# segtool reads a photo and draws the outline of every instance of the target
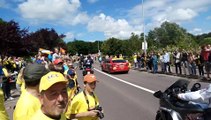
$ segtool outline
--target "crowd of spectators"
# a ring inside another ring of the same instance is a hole
[[[178,49],[172,52],[165,50],[161,52],[149,52],[148,54],[142,53],[143,54],[138,53],[134,53],[133,58],[133,65],[135,69],[147,68],[145,69],[150,72],[156,73],[161,72],[159,73],[171,74],[182,75],[186,76],[193,77],[199,76],[202,79],[210,80],[211,62],[211,49],[210,44],[207,45],[205,45],[201,46],[201,50],[197,51],[187,51],[183,49]]]

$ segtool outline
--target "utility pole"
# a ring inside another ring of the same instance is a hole
[[[99,51],[99,40],[98,42],[98,53]]]
[[[99,41],[98,42],[98,54],[100,54],[100,52]]]
[[[145,33],[145,28],[144,15],[144,0],[142,0],[142,14],[143,26],[143,30],[144,44],[144,51],[146,55],[146,46],[147,48],[146,44]]]

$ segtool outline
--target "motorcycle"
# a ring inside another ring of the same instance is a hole
[[[83,74],[84,77],[86,74],[94,74],[94,72],[91,67],[84,67]]]
[[[174,83],[162,93],[160,90],[154,93],[153,95],[160,100],[160,106],[157,112],[155,120],[211,120],[210,118],[207,118],[211,115],[207,116],[210,109],[204,109],[197,104],[192,104],[188,101],[184,101],[177,98],[176,95],[180,93],[183,93],[191,91],[196,91],[200,89],[201,88],[201,84],[199,83],[195,83],[189,91],[188,89],[188,85],[190,82],[186,80],[180,79]],[[195,119],[191,119],[191,115],[198,115],[193,118]]]

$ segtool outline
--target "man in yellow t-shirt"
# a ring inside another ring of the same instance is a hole
[[[4,97],[2,89],[0,87],[0,120],[9,120],[9,117],[5,109],[4,102]]]
[[[2,78],[2,88],[5,98],[5,100],[13,100],[14,99],[11,95],[10,90],[11,92],[10,83],[10,79],[9,78],[13,75],[15,74],[10,74],[7,69],[5,65],[3,65],[2,68],[3,75]]]
[[[25,84],[23,76],[23,72],[25,68],[24,67],[22,68],[21,69],[18,75],[16,82],[16,88],[22,92],[23,92],[25,88]]]
[[[40,96],[41,107],[40,108],[33,116],[30,120],[66,120],[65,116],[64,115],[64,111],[65,111],[68,100],[67,89],[67,79],[61,73],[53,71],[50,72],[42,77],[41,79],[39,88]]]
[[[39,92],[39,85],[41,77],[47,73],[48,71],[45,67],[44,65],[38,64],[34,63],[36,64],[33,64],[27,65],[24,71],[24,79],[26,88],[22,93],[16,104],[16,106],[13,115],[13,120],[29,120],[35,112],[39,109],[41,105],[39,99],[38,100]]]
[[[138,67],[137,62],[137,54],[135,52],[133,56],[134,67],[137,68]]]
[[[69,98],[73,98],[79,91],[79,85],[77,80],[77,76],[75,71],[71,69],[69,69],[65,74],[66,77],[68,81],[68,87],[67,88],[68,92],[68,96]]]
[[[86,74],[88,75],[84,76],[84,91],[83,91],[75,96],[72,101],[71,104],[71,106],[68,106],[68,109],[66,113],[66,118],[68,119],[72,119],[76,118],[78,120],[98,120],[98,119],[100,112],[102,116],[102,110],[95,109],[98,107],[99,107],[99,100],[95,93],[94,92],[96,85],[97,80],[95,76],[96,75],[90,74]],[[104,117],[104,114],[103,116],[100,117]]]

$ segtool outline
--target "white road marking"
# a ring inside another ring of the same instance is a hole
[[[99,72],[112,78],[116,80],[124,83],[132,86],[145,91],[153,94],[154,92],[155,94],[155,91],[142,87],[134,84],[121,79],[113,76],[102,71],[95,68],[94,69]]]

